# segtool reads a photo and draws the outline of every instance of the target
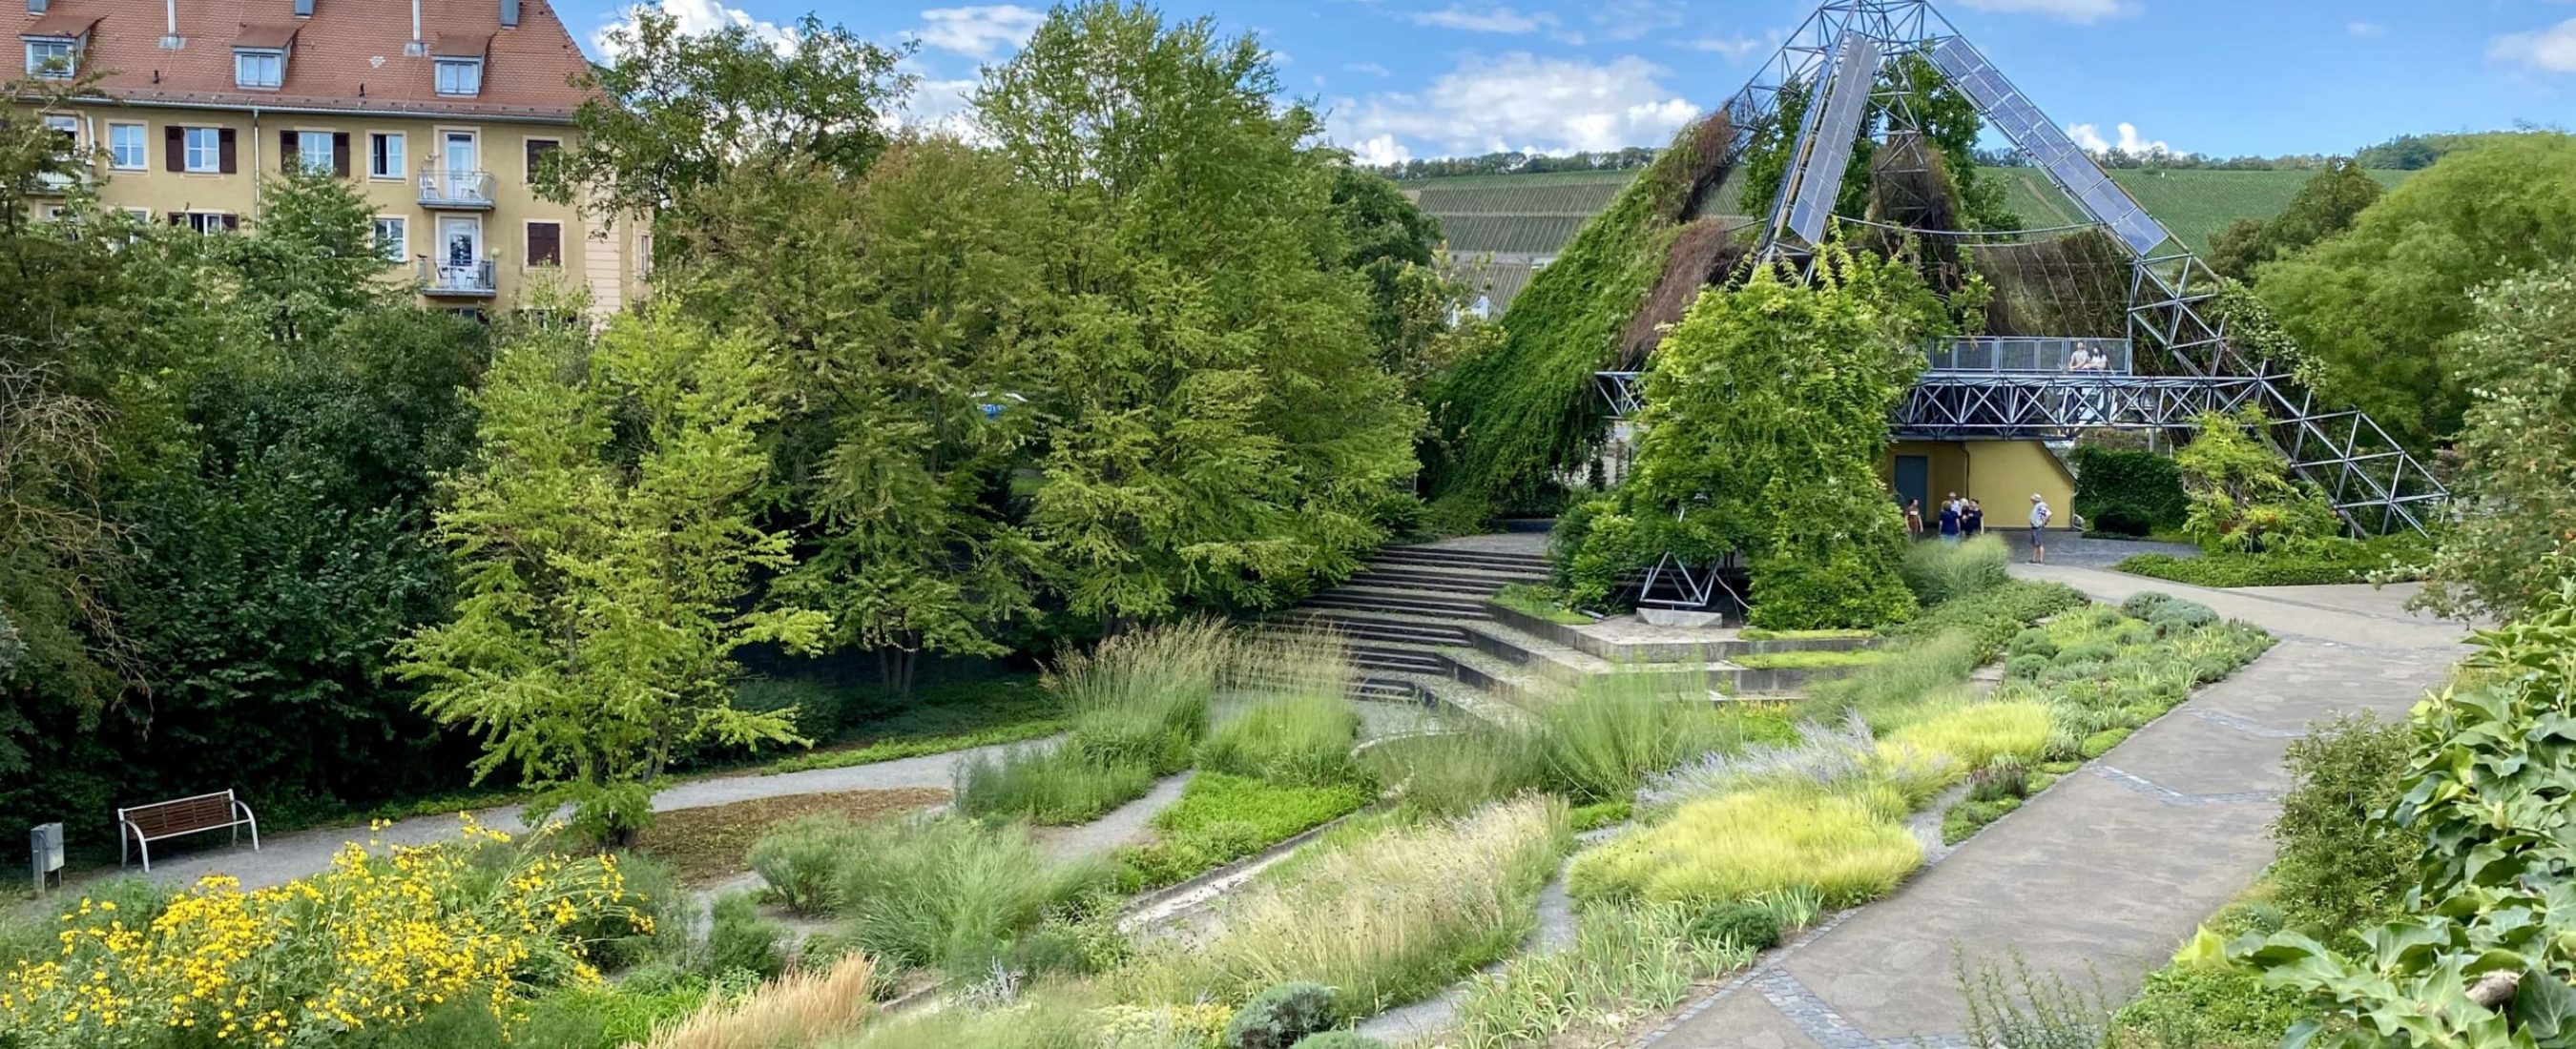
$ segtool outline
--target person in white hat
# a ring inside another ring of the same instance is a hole
[[[2029,517],[2032,564],[2045,564],[2045,528],[2054,514],[2042,495],[2034,492],[2030,497],[2031,508]]]

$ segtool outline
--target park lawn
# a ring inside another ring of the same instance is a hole
[[[837,814],[859,823],[922,809],[947,801],[950,791],[936,787],[818,793],[755,799],[719,805],[661,812],[638,838],[634,850],[666,863],[683,884],[698,887],[720,882],[749,869],[745,857],[752,844],[775,825],[808,815]]]

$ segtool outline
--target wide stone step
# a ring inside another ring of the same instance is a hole
[[[1545,556],[1453,550],[1423,547],[1390,547],[1381,549],[1372,560],[1394,564],[1436,566],[1489,571],[1516,575],[1546,577],[1551,569]]]
[[[1523,581],[1511,578],[1411,570],[1366,568],[1348,580],[1347,585],[1378,587],[1392,589],[1417,589],[1474,595],[1480,597],[1492,595],[1511,583]]]
[[[1359,646],[1351,649],[1350,658],[1353,665],[1367,670],[1389,670],[1440,675],[1450,674],[1452,665],[1447,659],[1438,655],[1422,651],[1371,646]]]
[[[1330,615],[1321,609],[1298,614],[1294,613],[1269,621],[1269,628],[1299,633],[1332,633],[1350,642],[1374,641],[1439,645],[1465,645],[1470,640],[1464,630],[1451,626],[1377,619],[1353,615]]]
[[[1335,608],[1429,615],[1460,619],[1483,620],[1491,618],[1482,601],[1417,593],[1404,593],[1346,588],[1326,592],[1306,599],[1304,606],[1312,608]]]

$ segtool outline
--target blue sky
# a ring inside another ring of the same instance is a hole
[[[1948,0],[1935,5],[2078,140],[2216,155],[2345,152],[2399,133],[2491,129],[2522,121],[2576,126],[2576,0]],[[1323,105],[1333,140],[1372,161],[1521,149],[1550,152],[1661,144],[1685,119],[1731,94],[1812,5],[1801,0],[1172,0],[1159,4],[1170,17],[1212,16],[1228,32],[1252,32],[1273,51],[1284,87]],[[910,68],[921,80],[910,113],[918,121],[954,120],[983,63],[1006,60],[1043,16],[1041,4],[948,5],[887,0],[652,0],[697,28],[739,21],[773,29],[809,11],[875,40],[917,44]],[[555,0],[563,19],[589,44],[625,10],[617,0]]]

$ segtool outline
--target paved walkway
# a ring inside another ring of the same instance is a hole
[[[2016,576],[2062,581],[2106,601],[2152,588],[2195,600],[2280,635],[2282,643],[2231,678],[2208,688],[1921,872],[1890,898],[1846,914],[1680,1013],[1637,1043],[1641,1048],[1868,1049],[1898,1045],[1965,1046],[1966,1011],[1955,978],[1957,957],[2005,962],[2015,952],[2037,973],[2056,973],[2083,987],[2097,974],[2106,994],[2121,1001],[2206,917],[2251,883],[2274,854],[2267,827],[2289,782],[2279,757],[2308,724],[2354,709],[2398,717],[2463,654],[2461,628],[2401,611],[2405,591],[2329,586],[2219,592],[2080,567],[2023,565]]]
[[[971,756],[999,752],[1013,745],[1005,744],[856,766],[772,775],[749,774],[701,779],[677,784],[654,795],[653,808],[658,812],[706,807],[748,800],[841,791],[952,786],[954,767]],[[350,841],[368,841],[367,829],[340,827],[266,836],[259,851],[217,845],[156,860],[150,876],[157,881],[183,885],[206,875],[223,874],[238,877],[246,889],[273,885],[327,869],[331,857]],[[419,845],[454,839],[461,825],[453,814],[401,820],[374,835],[379,842]],[[474,817],[485,826],[515,833],[525,830],[517,806],[479,811]]]

